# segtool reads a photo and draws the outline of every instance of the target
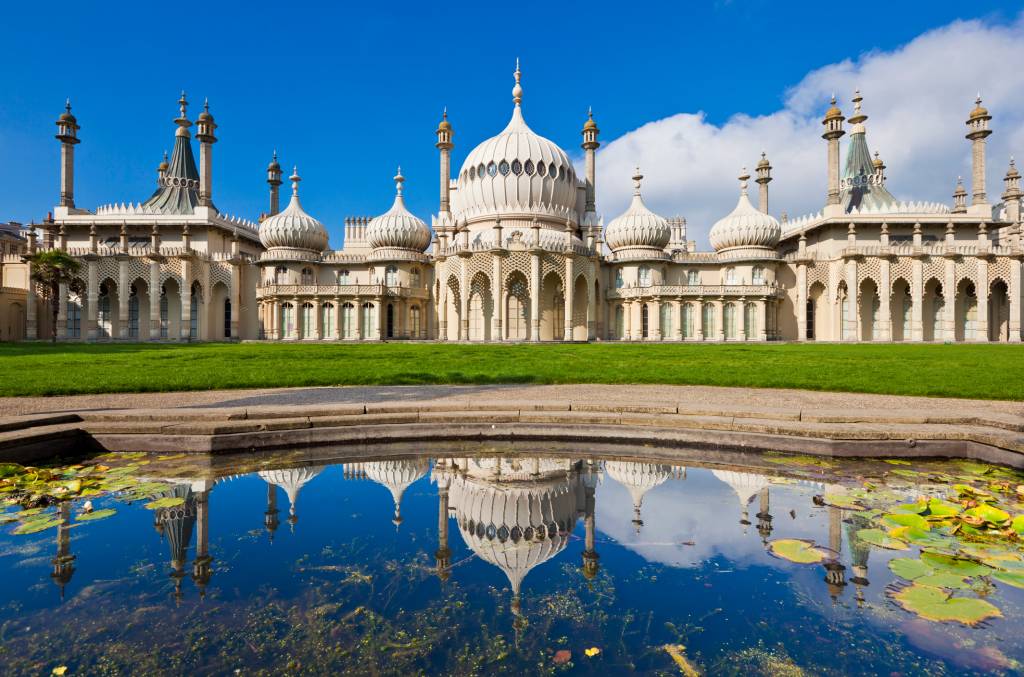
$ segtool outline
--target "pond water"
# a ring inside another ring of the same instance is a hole
[[[973,462],[844,461],[795,456],[688,453],[669,463],[667,453],[646,449],[458,445],[322,453],[295,450],[272,456],[201,459],[175,455],[104,455],[38,471],[0,465],[0,497],[7,497],[0,537],[0,662],[6,674],[169,674],[412,674],[924,674],[1017,673],[1024,658],[1024,568],[1018,529],[1024,480],[1017,472]]]

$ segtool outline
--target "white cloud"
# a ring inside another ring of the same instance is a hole
[[[830,94],[835,91],[846,116],[850,116],[852,92],[859,87],[864,97],[869,147],[886,161],[889,188],[898,198],[949,203],[957,175],[963,175],[969,191],[970,156],[964,121],[979,91],[992,116],[993,135],[989,137],[987,187],[990,201],[998,201],[1009,156],[1024,149],[1024,36],[1023,14],[1012,24],[996,24],[978,20],[959,21],[923,34],[896,50],[871,52],[812,71],[786,93],[784,108],[763,117],[737,114],[720,126],[709,123],[702,112],[679,114],[646,124],[606,144],[598,153],[598,206],[607,222],[626,208],[631,192],[630,177],[638,164],[645,176],[643,191],[648,205],[665,216],[680,214],[688,218],[690,237],[705,249],[710,226],[735,206],[739,168],[753,169],[763,149],[774,166],[770,212],[795,216],[821,209],[826,187],[826,144],[821,138],[821,119]]]

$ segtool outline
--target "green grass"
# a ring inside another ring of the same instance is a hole
[[[177,345],[147,344],[0,344],[0,396],[17,396],[298,386],[432,384],[549,384],[572,383],[636,384],[686,384],[759,387],[1014,400],[1024,400],[1024,345],[657,344],[606,344],[476,345],[397,343],[379,344],[251,344]]]

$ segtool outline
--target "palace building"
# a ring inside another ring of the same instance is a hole
[[[869,150],[861,94],[856,92],[848,120],[833,99],[822,120],[828,188],[821,211],[791,220],[770,215],[768,195],[772,167],[763,152],[752,176],[742,172],[736,206],[710,228],[711,251],[699,251],[687,236],[685,220],[658,215],[643,203],[641,171],[635,172],[633,200],[625,212],[605,224],[597,213],[596,166],[599,130],[591,114],[582,127],[582,176],[564,150],[532,130],[524,119],[521,74],[517,64],[511,118],[501,132],[472,149],[455,175],[450,171],[455,132],[446,112],[435,133],[440,165],[438,212],[427,222],[408,211],[403,196],[405,176],[397,172],[394,204],[380,216],[346,218],[343,247],[332,251],[325,226],[301,207],[298,171],[290,174],[291,197],[282,210],[278,193],[285,178],[276,156],[267,168],[270,207],[257,223],[222,213],[214,204],[213,155],[217,126],[207,105],[192,123],[184,93],[180,98],[173,151],[158,167],[155,191],[147,200],[82,209],[74,201],[74,152],[80,129],[69,104],[56,122],[61,151],[60,202],[44,222],[0,231],[2,287],[0,291],[0,339],[110,341],[268,340],[293,341],[437,340],[442,341],[1022,341],[1020,176],[1011,159],[1000,201],[991,200],[985,185],[986,146],[991,116],[978,99],[965,124],[973,155],[970,191],[958,179],[951,205],[898,201],[888,189],[884,162]],[[83,295],[62,288],[55,327],[44,290],[32,284],[27,254],[56,247],[80,260]],[[198,164],[193,151],[192,126],[199,146]]]

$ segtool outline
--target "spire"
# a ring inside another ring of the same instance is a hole
[[[748,196],[748,183],[750,176],[748,172],[746,167],[742,167],[741,174],[737,177],[740,182],[741,196]]]
[[[393,177],[396,185],[396,198],[401,199],[403,195],[403,184],[405,180],[404,176],[402,174],[400,164],[397,169],[397,174]]]
[[[178,101],[179,107],[179,117],[173,121],[178,125],[175,134],[175,141],[167,170],[164,174],[156,191],[142,204],[155,212],[165,214],[194,214],[193,208],[199,204],[200,175],[198,171],[192,149],[191,138],[188,128],[192,123],[187,118],[186,113],[188,103],[183,90]]]
[[[633,195],[637,197],[641,197],[641,182],[644,177],[641,173],[638,165],[635,169],[635,174],[631,177],[634,182],[634,191]]]
[[[852,126],[851,134],[864,133],[865,130],[863,124],[867,120],[867,115],[863,114],[861,105],[863,100],[859,89],[857,89],[852,100],[854,107],[854,113],[848,120]]]
[[[189,136],[188,128],[190,127],[192,123],[187,117],[187,110],[188,102],[186,98],[186,94],[183,89],[178,101],[179,107],[179,117],[174,120],[179,127],[176,133],[179,136]]]
[[[292,193],[293,197],[298,197],[298,190],[299,182],[302,180],[297,171],[297,164],[293,168],[293,172],[289,179],[292,183]]]
[[[953,206],[952,213],[966,213],[966,208],[967,193],[962,180],[962,176],[958,176],[956,186],[953,195]]]
[[[885,208],[896,204],[896,199],[884,185],[884,164],[880,166],[875,162],[880,160],[877,155],[873,159],[867,143],[864,122],[868,118],[862,111],[861,104],[863,97],[858,89],[852,100],[854,104],[854,112],[848,121],[853,125],[845,162],[841,179],[841,202],[844,212],[848,213],[856,209],[870,208]]]
[[[518,56],[516,62],[516,68],[514,72],[515,84],[512,91],[513,99],[515,106],[518,107],[521,105],[522,97],[521,74]]]

